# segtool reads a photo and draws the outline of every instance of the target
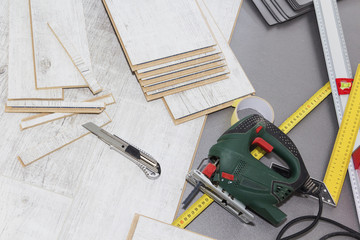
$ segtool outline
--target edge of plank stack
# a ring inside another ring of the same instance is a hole
[[[149,101],[173,96],[179,94],[185,94],[191,102],[195,101],[195,106],[198,102],[206,101],[209,96],[206,86],[212,91],[220,86],[219,97],[228,91],[233,92],[237,91],[237,95],[232,94],[228,97],[216,99],[208,104],[200,104],[195,111],[181,115],[175,113],[179,110],[166,100],[167,107],[176,124],[190,120],[208,113],[224,108],[222,104],[255,92],[245,74],[240,75],[235,72],[244,73],[239,64],[235,69],[233,63],[228,60],[238,62],[225,48],[230,48],[225,39],[225,45],[219,42],[219,36],[215,34],[204,14],[204,10],[199,7],[197,2],[192,0],[170,1],[163,0],[147,1],[143,0],[123,1],[102,0],[131,69],[137,78],[145,97]],[[194,94],[187,92],[194,89],[204,92]],[[232,80],[234,76],[241,82],[241,86]],[[186,103],[185,108],[193,108]],[[191,114],[191,118],[184,118]],[[222,34],[220,38],[224,38]]]

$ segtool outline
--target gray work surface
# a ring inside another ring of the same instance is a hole
[[[278,126],[319,89],[328,81],[328,76],[315,14],[313,11],[301,17],[280,25],[269,27],[250,0],[244,0],[231,43],[232,48],[256,90],[256,95],[265,99],[273,106],[275,114],[275,124]],[[332,97],[330,96],[322,103],[288,134],[297,146],[312,177],[322,180],[324,176],[336,136],[338,128]],[[243,223],[214,202],[194,221],[186,229],[218,239],[275,239],[283,224],[279,227],[274,227],[256,215],[253,225]],[[360,59],[360,0],[343,0],[338,2],[345,38],[354,75]],[[233,109],[227,109],[209,115],[205,127],[192,168],[196,168],[201,160],[206,157],[209,149],[226,129],[230,127],[230,119]],[[350,182],[347,175],[337,208],[324,205],[323,216],[336,220],[359,231],[359,227]],[[318,210],[318,202],[313,199],[294,196],[279,207],[288,215],[287,221],[299,216],[316,214]],[[330,232],[338,231],[338,228],[325,223],[320,223],[315,229],[300,239],[316,239]],[[306,226],[308,223],[298,225],[286,234],[290,233]],[[188,183],[184,195],[185,198],[193,188]],[[179,214],[185,211],[181,209]],[[349,239],[344,237],[339,239]]]

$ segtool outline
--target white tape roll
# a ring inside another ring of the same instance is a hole
[[[273,123],[274,121],[274,111],[272,107],[269,102],[268,103],[265,99],[255,96],[250,96],[241,100],[237,105],[231,119],[231,125],[235,124],[236,122],[240,120],[238,116],[238,112],[245,109],[251,109],[256,111],[261,114],[264,118]]]

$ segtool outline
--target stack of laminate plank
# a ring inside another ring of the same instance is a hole
[[[106,106],[115,102],[110,92],[104,92],[93,76],[82,4],[80,0],[69,0],[45,2],[40,0],[15,0],[9,2],[9,67],[8,100],[5,106],[5,112],[26,113],[41,113],[23,119],[20,125],[22,129],[28,128],[61,118],[73,115],[77,113],[102,113]],[[86,88],[91,89],[87,95],[79,92],[71,92],[65,96],[64,89],[73,88]],[[99,94],[95,98],[93,94]]]
[[[227,78],[228,70],[224,58],[204,20],[195,1],[174,1],[162,0],[150,1],[138,0],[134,1],[104,1],[122,44],[131,68],[135,73],[147,100],[152,100],[188,89]]]
[[[127,1],[123,0],[114,1],[108,0],[103,1],[123,49],[131,69],[135,74],[138,80],[147,100],[163,98],[168,109],[175,123],[180,123],[219,109],[229,106],[228,102],[255,92],[254,90],[229,46],[226,40],[202,1],[186,0],[175,1],[161,0],[150,1],[142,0]],[[172,106],[173,98],[182,98],[178,106]]]

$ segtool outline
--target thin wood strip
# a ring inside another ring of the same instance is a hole
[[[164,73],[173,71],[192,66],[211,61],[217,60],[221,58],[221,54],[215,54],[211,55],[184,62],[179,64],[171,65],[163,68],[155,69],[155,70],[142,73],[137,73],[137,78],[140,79],[144,79],[153,76],[158,75]]]
[[[53,23],[47,23],[48,26],[71,60],[75,67],[79,72],[84,80],[88,85],[89,89],[91,90],[93,94],[96,94],[102,91],[102,88],[95,79],[93,75],[90,63],[85,62],[84,58],[81,56],[75,47],[69,39],[66,34],[57,24]]]
[[[218,67],[213,69],[207,70],[197,73],[183,77],[178,78],[173,80],[171,80],[161,83],[153,85],[147,86],[142,87],[143,91],[146,93],[152,92],[153,91],[162,89],[168,87],[175,86],[178,84],[186,82],[197,79],[199,79],[218,73],[223,72],[228,68],[224,67]]]
[[[233,26],[231,31],[230,36],[228,39],[228,43],[230,44],[234,31],[236,26],[237,20],[239,17],[240,12],[243,2],[243,0],[240,0],[240,2],[236,16],[234,20],[232,21],[234,21]],[[220,29],[221,31],[221,28]]]
[[[90,133],[81,125],[77,125],[72,128],[67,128],[59,132],[57,135],[46,140],[41,144],[32,147],[19,154],[17,158],[23,166],[27,166],[32,163],[56,151],[85,136]],[[85,118],[83,124],[89,121],[91,121],[97,125],[102,127],[111,122],[110,118],[106,112]]]
[[[29,1],[17,0],[11,0],[9,3],[9,41],[8,86],[8,100],[28,99],[37,100],[43,99],[46,100],[62,100],[64,97],[62,89],[42,90],[36,90],[35,81],[35,63],[33,57],[33,49],[31,25],[30,23],[31,19]]]
[[[141,215],[136,213],[134,216],[134,217],[132,221],[130,229],[127,237],[126,240],[131,240],[133,237],[134,233],[136,229],[137,224],[140,216]]]
[[[215,54],[217,54],[221,53],[220,48],[217,46],[215,46],[213,51],[204,53],[197,55],[192,56],[174,61],[169,62],[154,66],[142,69],[136,70],[135,73],[143,73],[151,71],[158,69],[164,68],[170,66],[175,65],[192,60],[199,58],[204,57]]]
[[[150,77],[139,79],[140,80],[145,82],[148,81],[160,78],[165,77],[165,81],[169,80],[176,77],[179,77],[198,72],[204,70],[219,66],[215,63],[221,63],[222,65],[226,65],[226,64],[223,58],[221,59],[215,60],[193,65],[174,71],[162,73],[161,74]]]
[[[75,115],[77,113],[46,113],[42,114],[37,114],[29,118],[22,119],[20,123],[20,129],[23,130],[41,125],[47,123],[67,117]],[[89,99],[84,102],[102,102],[107,106],[115,103],[115,100],[112,94],[105,94],[107,95],[97,97],[90,99]]]
[[[208,47],[190,52],[174,56],[147,63],[146,63],[139,65],[134,65],[132,69],[133,71],[151,67],[160,65],[175,61],[176,61],[194,56],[195,56],[206,53],[215,51],[215,46],[210,46],[212,47]]]
[[[145,96],[148,101],[154,100],[162,97],[167,96],[187,90],[208,84],[220,81],[229,78],[227,75],[221,75],[221,76],[209,79],[210,80],[197,82],[180,87],[176,88],[166,91],[156,94],[148,95],[146,94]]]
[[[24,118],[20,121],[27,121],[40,117],[50,114],[52,113],[36,113],[38,114],[34,114],[30,116]]]
[[[5,112],[21,113],[38,112],[42,113],[47,112],[70,113],[98,113],[102,112],[105,108],[105,104],[100,102],[74,102],[52,101],[33,101],[29,100],[27,101],[8,101],[5,106]]]
[[[88,85],[74,66],[72,62],[47,25],[48,21],[58,22],[72,36],[72,40],[77,47],[81,49],[81,53],[88,52],[87,41],[84,18],[81,0],[57,0],[44,2],[41,0],[29,0],[31,3],[31,19],[33,43],[36,77],[36,89],[46,89],[87,87]]]
[[[218,67],[225,66],[226,62],[222,60],[218,60],[220,61],[210,62],[212,63],[203,64],[199,66],[193,67],[187,69],[164,75],[145,80],[141,79],[139,81],[140,85],[143,86],[151,85],[157,83],[163,82],[174,79],[182,77],[189,75],[206,70],[207,70]]]
[[[215,78],[219,78],[225,76],[227,76],[221,79],[223,80],[229,78],[228,73],[230,73],[225,71],[228,69],[224,68],[222,72],[214,74],[197,79],[195,79],[182,83],[177,84],[172,86],[167,87],[152,91],[147,92],[146,94],[148,95],[152,95],[160,93],[162,93],[175,89],[182,87],[189,86],[189,87],[194,86],[196,86],[192,84],[196,83],[200,83],[199,84],[198,86],[202,86],[216,81],[211,81]]]

